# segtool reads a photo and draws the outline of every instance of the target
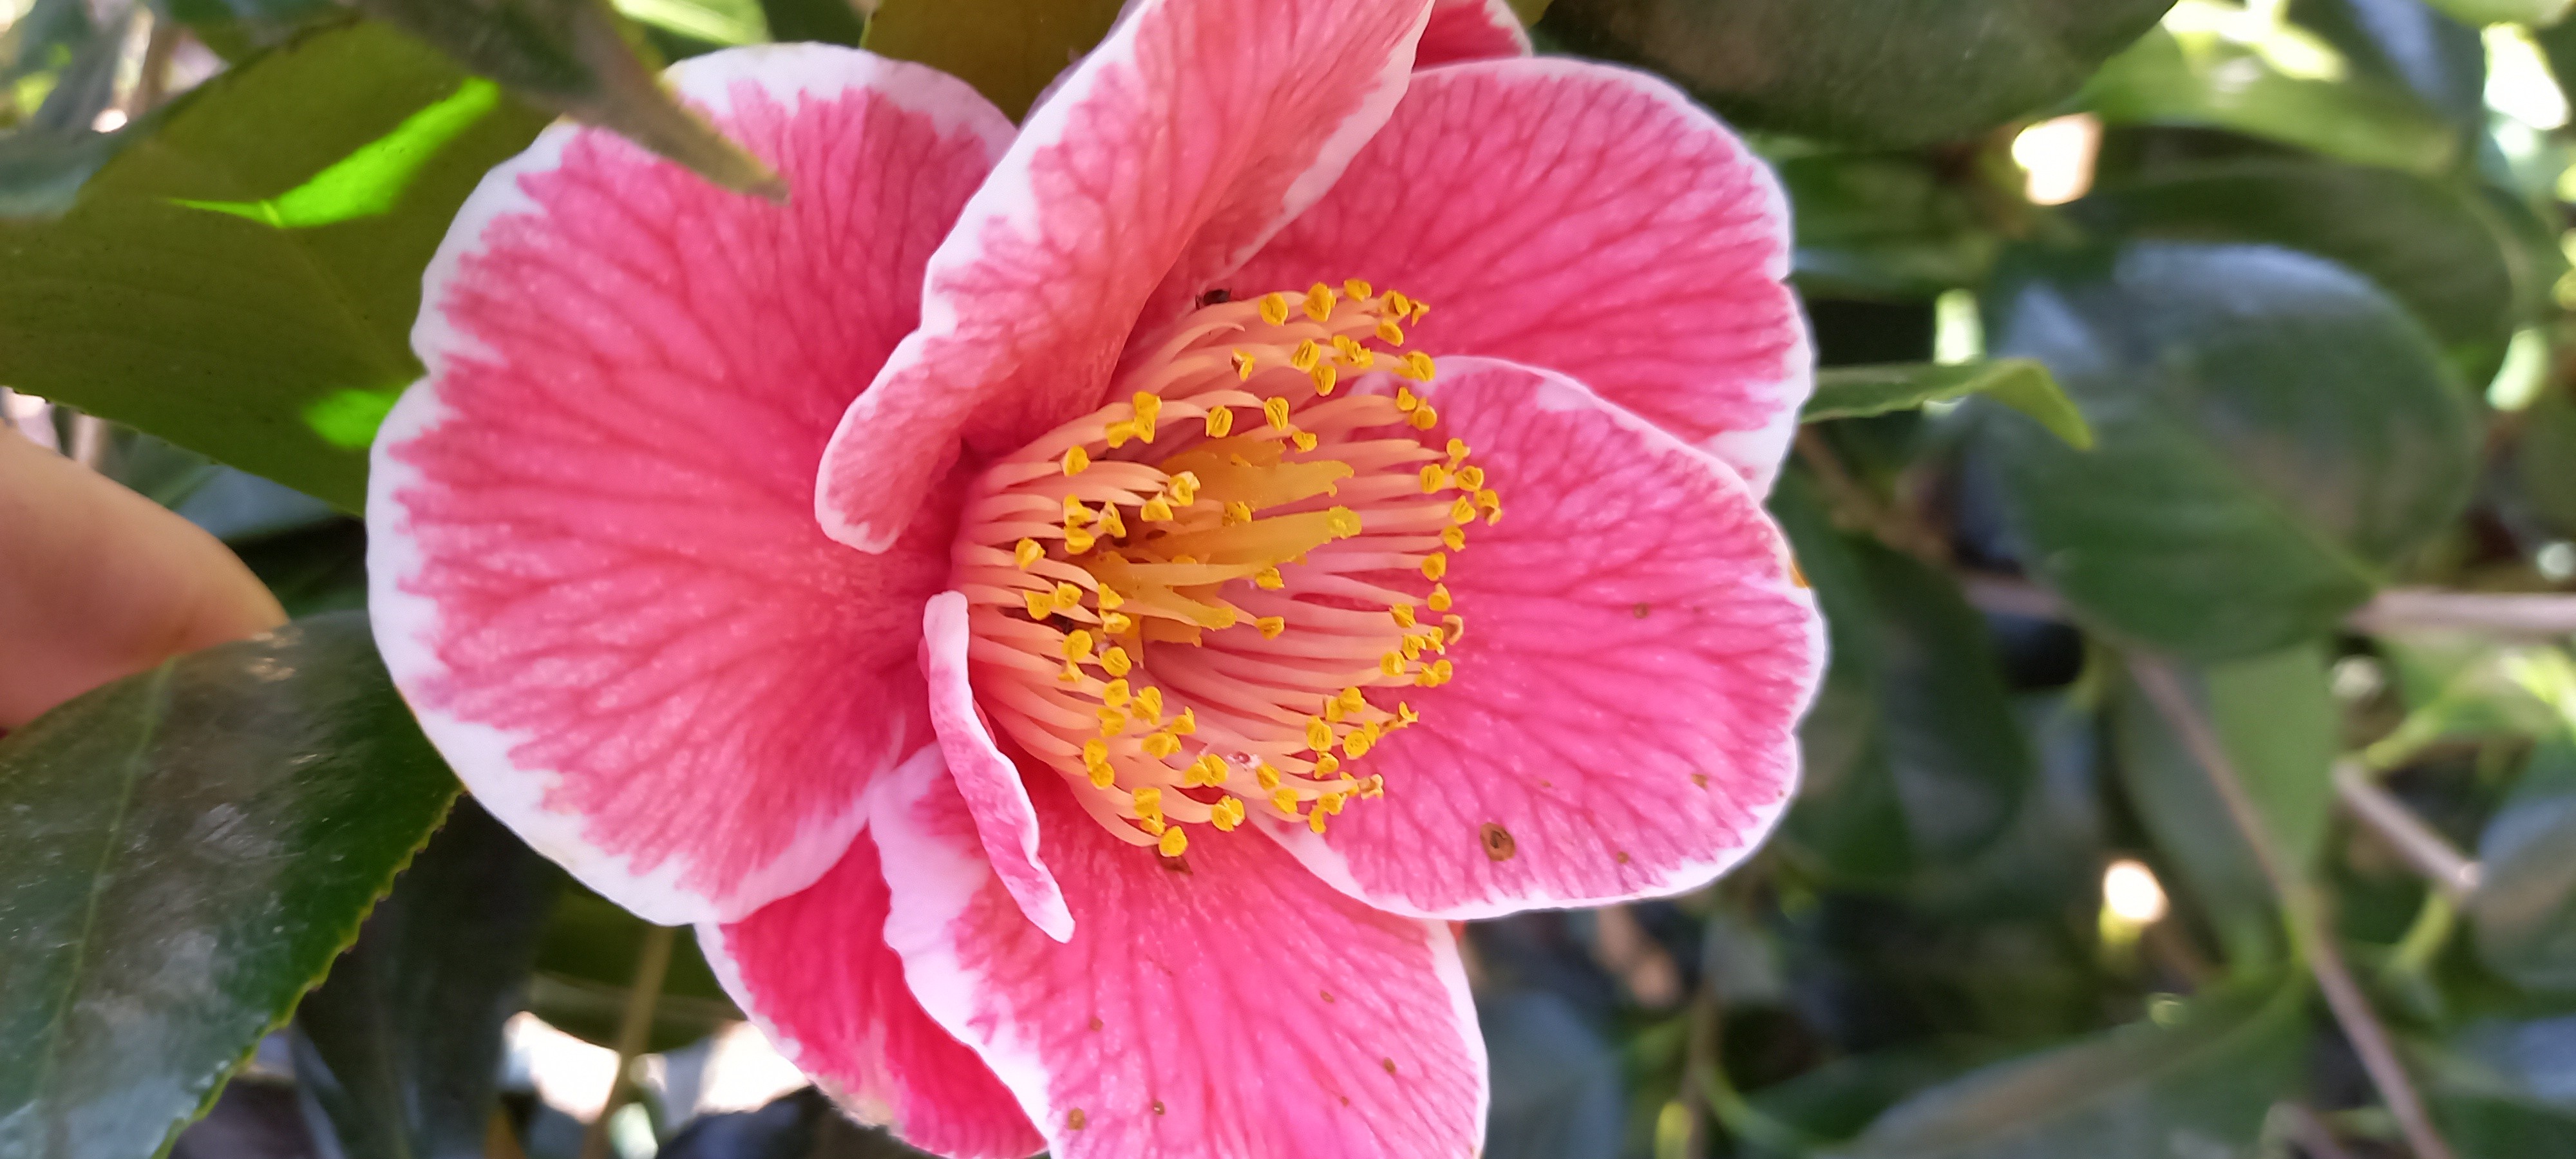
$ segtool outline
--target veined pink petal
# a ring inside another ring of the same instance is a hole
[[[1171,315],[1323,194],[1402,96],[1429,0],[1142,0],[1038,109],[931,262],[920,331],[904,341],[869,390],[851,405],[826,456],[816,496],[816,514],[833,537],[871,552],[885,549],[915,507],[935,466],[955,454],[960,435],[978,455],[1007,454],[1026,439],[1095,406],[1138,318]]]
[[[922,663],[930,695],[930,713],[947,766],[976,823],[982,849],[998,879],[1022,909],[1048,936],[1060,942],[1070,938],[1074,926],[1060,887],[1039,854],[1040,832],[1037,817],[1017,766],[999,748],[976,708],[967,665],[970,640],[967,597],[951,590],[932,597],[925,608]]]
[[[1663,81],[1622,69],[1556,57],[1465,63],[1420,73],[1394,117],[1353,163],[1353,174],[1227,282],[1240,295],[1356,276],[1426,301],[1435,308],[1408,335],[1414,349],[1502,358],[1566,372],[1614,402],[1717,454],[1767,491],[1812,385],[1812,351],[1786,277],[1791,254],[1787,204],[1775,177],[1725,127]]]
[[[1369,753],[1369,767],[1385,777],[1385,796],[1348,808],[1321,837],[1299,826],[1266,826],[1316,873],[1352,895],[1395,912],[1465,919],[1548,905],[1586,905],[1679,892],[1705,883],[1752,851],[1781,815],[1798,774],[1794,727],[1816,686],[1824,653],[1821,621],[1759,499],[1729,467],[1561,376],[1480,360],[1446,359],[1430,392],[1442,421],[1430,434],[1464,439],[1500,494],[1503,517],[1451,556],[1445,577],[1467,630],[1448,650],[1456,679],[1413,696],[1422,718]]]
[[[1039,1151],[1044,1143],[990,1069],[969,1049],[927,1017],[904,981],[901,962],[882,938],[889,897],[874,843],[858,839],[835,867],[804,891],[776,901],[737,923],[700,925],[698,943],[727,990],[788,1058],[859,1118],[889,1127],[916,1147],[961,1159],[1014,1159]],[[934,749],[915,759],[935,775],[939,761]]]
[[[1470,60],[1529,56],[1532,50],[1530,39],[1519,19],[1505,0],[1435,0],[1430,19],[1416,49],[1415,65],[1417,69]]]
[[[734,918],[807,884],[837,860],[860,825],[859,796],[872,775],[933,742],[915,656],[920,603],[944,583],[948,531],[941,511],[924,512],[893,553],[865,558],[829,540],[811,522],[812,474],[841,408],[914,323],[921,266],[1008,138],[1008,124],[964,84],[930,70],[839,48],[779,46],[708,54],[671,71],[678,88],[789,180],[788,205],[723,192],[605,132],[560,125],[483,180],[430,266],[414,345],[429,370],[392,411],[375,445],[369,505],[371,605],[381,652],[428,733],[487,808],[602,894],[657,922]]]
[[[1268,842],[1248,832],[1196,843],[1181,860],[1117,840],[1082,813],[1059,778],[1033,777],[1033,794],[1077,923],[1072,941],[1057,945],[1034,930],[984,867],[970,819],[943,777],[908,774],[882,780],[870,814],[895,900],[886,935],[905,961],[907,979],[933,1017],[979,1051],[1041,1129],[1058,1159],[1356,1159],[1472,1155],[1481,1144],[1486,1064],[1452,934],[1444,925],[1380,913],[1325,888]]]

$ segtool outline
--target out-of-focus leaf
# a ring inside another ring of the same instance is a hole
[[[2522,487],[2522,497],[2561,534],[2576,538],[2576,398],[2562,382],[2544,390],[2528,409],[2514,451],[2515,470]]]
[[[866,23],[854,0],[760,0],[766,23],[774,39],[781,42],[809,41],[854,46],[860,45]]]
[[[2323,633],[2371,594],[2383,571],[2445,525],[2467,500],[2475,447],[2467,401],[2419,326],[2363,279],[2315,257],[2266,248],[2146,242],[2109,254],[2035,259],[2031,272],[2000,287],[1987,312],[1997,354],[2041,359],[2089,420],[2099,442],[2082,453],[2023,421],[1982,423],[1974,449],[1998,473],[2007,519],[2030,553],[2025,563],[2088,618],[2120,635],[2201,660],[2250,655]]]
[[[2428,1079],[2428,1094],[2443,1134],[2463,1159],[2512,1159],[2576,1153],[2576,1018],[2556,1017],[2521,1021],[2493,1019],[2472,1023],[2441,1044],[2415,1043],[2416,1064]]]
[[[0,746],[0,978],[0,1154],[112,1159],[151,1154],[192,1114],[357,933],[360,920],[445,811],[457,785],[421,734],[380,666],[364,616],[347,614],[293,624],[261,638],[199,652],[77,698],[1,741]]]
[[[2301,159],[2250,159],[2194,167],[2100,190],[2075,207],[2081,221],[2105,233],[2193,241],[2269,243],[2331,259],[2366,276],[2409,309],[2463,367],[2492,363],[2521,322],[2527,282],[2545,285],[2559,269],[2517,270],[2518,251],[2481,197],[2448,184],[2390,169]]]
[[[1794,207],[1795,263],[1799,284],[1810,292],[1927,299],[1944,290],[1981,283],[2002,243],[1964,191],[1924,157],[1903,153],[1807,154],[1779,160],[1777,168]]]
[[[2463,153],[2460,133],[2401,88],[2360,75],[2337,82],[2288,76],[2276,71],[2253,50],[2212,38],[2179,39],[2159,28],[2116,57],[2086,84],[2080,102],[2110,124],[2187,125],[2226,129],[2288,144],[2349,161],[2433,175],[2447,171]]]
[[[424,268],[459,203],[484,170],[524,146],[545,121],[543,115],[506,101],[452,137],[425,163],[381,167],[401,188],[347,195],[391,211],[297,229],[186,206],[181,201],[256,203],[283,197],[476,84],[429,48],[379,25],[355,25],[320,31],[214,79],[177,102],[157,132],[122,153],[93,179],[69,215],[45,224],[0,222],[0,381],[79,406],[354,511],[364,502],[365,447],[392,398],[419,373],[408,342]]]
[[[99,133],[84,129],[67,132],[48,132],[29,129],[0,135],[0,219],[53,217],[69,210],[83,184],[129,139],[125,132]]]
[[[772,39],[763,7],[757,0],[614,0],[617,10],[634,21],[712,47],[729,47],[761,42]]]
[[[2576,849],[2576,745],[2559,735],[2536,749],[2519,784],[2484,832],[2478,850],[2484,876],[2470,903],[2481,958],[2496,972],[2531,990],[2576,991],[2576,857],[2569,852]]]
[[[531,1009],[548,1023],[594,1042],[612,1045],[648,923],[567,879],[547,920],[536,958],[537,979],[531,989]],[[683,930],[675,944],[651,1035],[651,1050],[664,1050],[696,1041],[724,1024],[742,1020],[697,949],[692,931]]]
[[[209,1110],[180,1133],[165,1159],[340,1159],[319,1155],[298,1102],[297,1093],[289,1083],[245,1076],[227,1084]]]
[[[401,875],[321,986],[306,996],[295,1014],[293,1041],[299,1089],[316,1104],[347,1155],[396,1159],[481,1159],[494,1106],[504,1020],[521,1009],[527,977],[556,876],[545,861],[469,799],[460,800],[445,824]]]
[[[2476,26],[2511,22],[2543,27],[2558,23],[2568,12],[2570,0],[2429,0],[2433,4],[2461,22]]]
[[[2413,91],[2427,106],[2468,133],[2482,131],[2485,121],[2484,86],[2486,70],[2485,48],[2478,28],[2450,17],[2423,0],[2292,0],[2288,10],[2292,20],[2311,30],[2342,54],[2349,66],[2362,74],[2395,81]]]
[[[1672,77],[1739,124],[1861,144],[1908,147],[1967,137],[2060,100],[2076,90],[2099,63],[2153,26],[2173,0],[2009,0],[1972,6],[1947,0],[1556,0],[1538,26],[1575,53],[1638,64]]]
[[[2252,1159],[2270,1104],[2293,1089],[2305,1038],[2304,989],[2285,985],[2278,993],[2237,995],[2197,1001],[2166,1025],[2140,1024],[2061,1048],[1991,1066],[1917,1095],[1886,1113],[1838,1159],[2160,1159]]]
[[[1873,415],[1981,394],[2027,415],[2075,448],[2090,448],[2094,439],[2081,414],[2058,387],[2044,364],[2028,359],[2002,359],[1959,365],[1923,363],[1825,368],[1817,373],[1817,388],[1801,411],[1802,422]]]
[[[640,56],[607,0],[352,0],[359,9],[410,32],[533,103],[620,134],[727,189],[784,199],[784,186],[776,174],[694,112],[682,106]]]
[[[1918,1091],[1958,1076],[1963,1061],[1927,1049],[1898,1049],[1837,1059],[1788,1081],[1749,1094],[1746,1100],[1754,1109],[1814,1140],[1843,1141],[1858,1135],[1880,1114]]]
[[[816,1089],[808,1087],[778,1098],[757,1111],[704,1116],[693,1120],[657,1152],[657,1159],[929,1159],[879,1128],[863,1126],[851,1120]]]
[[[882,0],[866,23],[863,46],[882,55],[928,64],[967,81],[1014,120],[1021,118],[1045,87],[1107,34],[1121,7],[1120,0]]]
[[[1626,1125],[1624,1087],[1617,1050],[1565,998],[1542,990],[1520,990],[1486,996],[1479,1004],[1478,1019],[1492,1063],[1492,1107],[1484,1155],[1494,1159],[1614,1159],[1621,1155]]]

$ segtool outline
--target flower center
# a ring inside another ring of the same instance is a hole
[[[1232,831],[1255,809],[1320,831],[1351,800],[1385,793],[1384,777],[1363,771],[1368,752],[1419,716],[1397,693],[1447,682],[1464,624],[1442,579],[1474,519],[1500,520],[1500,501],[1460,440],[1429,446],[1436,410],[1403,384],[1432,379],[1429,356],[1394,353],[1427,305],[1358,282],[1200,307],[1139,348],[1120,369],[1115,403],[1055,429],[987,469],[972,483],[953,560],[956,586],[970,600],[970,673],[988,717],[1030,754],[1064,774],[1090,813],[1117,836],[1176,858],[1188,847],[1187,824]]]

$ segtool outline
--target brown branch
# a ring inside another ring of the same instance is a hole
[[[676,938],[675,926],[648,926],[639,950],[637,967],[618,1031],[616,1067],[610,1091],[597,1117],[585,1128],[579,1159],[604,1159],[608,1152],[608,1128],[611,1119],[631,1094],[631,1074],[635,1060],[645,1051]]]
[[[2215,731],[2167,661],[2134,655],[2128,664],[2139,687],[2160,712],[2205,771],[2279,899],[2294,944],[2302,951],[2328,1004],[2418,1159],[2453,1159],[2453,1153],[2436,1130],[2422,1100],[2398,1058],[2392,1040],[2351,973],[2327,921],[2323,897],[2279,849]]]
[[[2338,798],[2348,813],[2388,845],[2402,860],[2455,900],[2465,899],[2478,888],[2482,868],[2421,820],[2374,779],[2360,762],[2348,759],[2336,762],[2333,775]]]
[[[1794,447],[1801,460],[1807,464],[1825,494],[1829,508],[1846,529],[1865,532],[1891,548],[1942,567],[1950,561],[1946,542],[1908,513],[1883,501],[1870,487],[1853,476],[1814,427],[1801,426],[1795,437]]]

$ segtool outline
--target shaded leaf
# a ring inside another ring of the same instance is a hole
[[[506,100],[449,137],[427,162],[399,160],[369,169],[399,188],[361,189],[335,179],[334,200],[388,209],[300,229],[179,204],[184,201],[254,204],[282,200],[430,109],[470,91],[473,81],[433,51],[383,26],[347,25],[315,33],[218,77],[175,103],[158,130],[109,162],[60,221],[0,224],[0,379],[140,429],[354,511],[364,502],[365,449],[390,400],[419,373],[407,337],[418,308],[420,275],[458,205],[485,169],[525,146],[545,117]]]
[[[782,42],[808,41],[854,46],[860,45],[866,22],[854,0],[761,0],[761,7],[773,39]]]
[[[756,1111],[702,1116],[693,1120],[657,1152],[658,1159],[923,1159],[923,1153],[903,1144],[882,1129],[858,1125],[813,1087],[807,1087],[776,1099]]]
[[[2558,22],[2568,13],[2569,0],[2429,0],[2435,5],[2459,21],[2472,25],[2512,22],[2545,27]]]
[[[1873,415],[1981,394],[2029,416],[2073,447],[2090,448],[2094,438],[2083,418],[2049,374],[2045,365],[2030,359],[2004,359],[1957,365],[1924,363],[1822,368],[1818,373],[1816,390],[1801,411],[1802,422]]]
[[[2110,61],[2085,86],[2079,102],[2110,124],[2186,125],[2220,128],[2285,143],[2340,159],[2433,175],[2448,171],[2463,154],[2462,134],[2400,87],[2363,76],[2331,81],[2287,76],[2275,70],[2252,49],[2216,38],[2194,37],[2187,43],[2159,28]]]
[[[359,9],[413,33],[530,102],[620,134],[726,188],[783,200],[786,189],[776,174],[694,112],[682,106],[638,53],[608,0],[352,0]]]
[[[2486,53],[2478,28],[2450,17],[2424,0],[2292,0],[2287,11],[2292,20],[2311,30],[2342,54],[2349,66],[2363,74],[2402,83],[2435,112],[2467,132],[2482,132],[2485,122]]]
[[[2544,391],[2526,411],[2514,452],[2514,467],[2522,488],[2522,495],[2551,526],[2563,536],[2576,537],[2576,398],[2562,382]]]
[[[538,975],[531,989],[530,1008],[551,1025],[596,1043],[612,1046],[648,923],[567,878],[563,879],[541,936],[535,965]],[[661,1050],[692,1043],[728,1023],[742,1020],[698,950],[692,930],[682,930],[675,942],[661,997],[655,1009],[650,1049]]]
[[[2083,453],[2023,422],[1981,423],[1975,447],[2002,485],[2004,515],[2026,550],[2025,564],[2094,623],[2154,647],[2204,659],[2251,655],[2323,633],[2371,594],[2383,571],[2448,523],[2467,500],[2475,447],[2467,401],[2419,326],[2365,281],[2320,259],[2262,247],[2142,243],[2108,255],[2036,256],[2022,276],[2002,283],[1987,310],[1995,351],[2042,360],[2086,416],[2099,442]]]
[[[1107,34],[1121,7],[1120,0],[883,0],[868,20],[862,45],[883,55],[926,64],[967,81],[1015,121],[1021,118],[1045,87]]]
[[[446,809],[457,784],[421,735],[381,667],[363,615],[345,614],[296,623],[269,635],[192,654],[75,699],[1,741],[0,745],[0,973],[0,1124],[0,1153],[119,1159],[156,1152],[352,940],[362,918]]]
[[[326,983],[305,997],[294,1016],[293,1045],[298,1088],[319,1108],[346,1155],[394,1159],[481,1159],[494,1106],[505,1019],[519,1010],[555,878],[549,864],[468,798],[462,800],[368,919],[355,945],[334,964]]]
[[[2534,752],[2520,782],[2481,836],[2478,853],[2484,876],[2470,903],[2480,956],[2494,971],[2529,989],[2576,992],[2576,859],[2568,853],[2576,847],[2576,745],[2561,736],[2551,738]]]
[[[1776,166],[1794,207],[1795,266],[1800,286],[1811,293],[1924,298],[1982,281],[2002,243],[1966,191],[1929,159],[1909,153],[1812,154],[1778,159]]]
[[[1624,1084],[1617,1050],[1565,997],[1542,990],[1526,989],[1486,995],[1478,1002],[1478,1020],[1492,1064],[1492,1106],[1483,1155],[1493,1159],[1617,1159],[1622,1153],[1626,1125]]]
[[[1967,137],[2054,103],[2073,93],[2103,60],[2152,27],[2173,0],[2008,0],[1972,5],[1946,0],[1556,0],[1538,26],[1576,53],[1640,65],[1670,76],[1739,124],[1855,143],[1905,147]]]

